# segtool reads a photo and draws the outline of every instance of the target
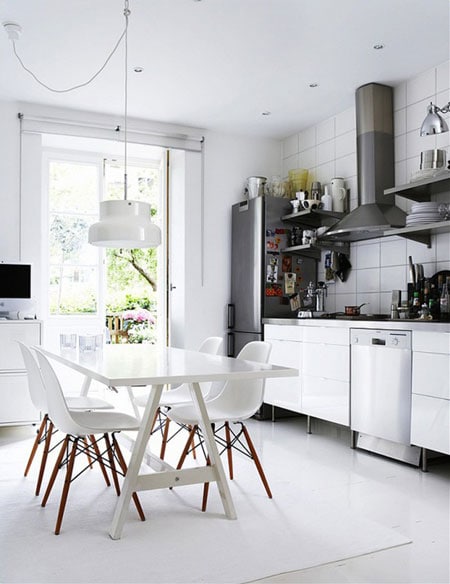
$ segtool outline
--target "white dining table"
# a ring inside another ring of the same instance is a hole
[[[260,378],[286,377],[299,375],[296,369],[248,361],[175,348],[164,348],[148,344],[109,344],[100,350],[83,353],[75,350],[59,352],[40,347],[47,356],[77,371],[85,376],[82,392],[86,394],[92,379],[112,388],[140,386],[151,386],[148,401],[143,414],[139,431],[132,447],[128,469],[116,507],[109,533],[112,539],[120,539],[133,492],[216,481],[225,514],[230,519],[236,519],[236,512],[214,437],[199,383]],[[156,462],[157,472],[142,473],[141,467],[151,435],[152,422],[157,412],[164,385],[189,384],[192,399],[197,408],[211,465],[190,468],[176,469],[152,454],[152,460]]]

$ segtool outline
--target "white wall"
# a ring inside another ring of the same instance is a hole
[[[406,298],[408,275],[407,262],[410,255],[415,263],[423,263],[426,277],[432,276],[437,270],[450,269],[450,233],[432,235],[431,248],[400,237],[381,238],[351,244],[350,260],[353,266],[348,279],[345,283],[337,281],[329,286],[326,307],[328,311],[342,311],[344,306],[370,302],[366,312],[388,313],[390,309],[391,289],[402,289],[402,297]],[[450,101],[449,61],[432,68],[394,88],[395,178],[395,186],[408,183],[412,173],[419,169],[421,151],[433,148],[447,149],[447,159],[450,153],[450,132],[436,136],[420,137],[419,129],[426,114],[426,107],[430,101],[442,107]],[[283,174],[286,178],[291,168],[309,168],[312,179],[325,184],[335,176],[343,177],[350,192],[350,209],[355,208],[358,200],[356,172],[356,137],[355,108],[353,107],[283,140]],[[409,212],[411,203],[397,196],[397,204]],[[323,261],[319,265],[319,280],[325,280]],[[450,201],[450,193],[441,196],[440,200]]]

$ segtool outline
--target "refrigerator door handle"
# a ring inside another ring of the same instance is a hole
[[[235,339],[234,333],[230,332],[227,336],[227,356],[230,357],[234,357]]]
[[[227,315],[228,327],[229,329],[234,328],[235,324],[235,305],[233,304],[228,304],[227,311]]]

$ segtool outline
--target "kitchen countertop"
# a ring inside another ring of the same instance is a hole
[[[350,318],[327,318],[323,317],[313,318],[266,318],[262,320],[263,324],[280,325],[311,326],[319,326],[349,328],[381,329],[422,331],[432,331],[446,333],[450,333],[450,322],[429,321],[414,319],[397,319],[393,320],[387,319],[379,320],[375,320],[368,315],[367,320],[363,320],[364,314],[357,319]]]

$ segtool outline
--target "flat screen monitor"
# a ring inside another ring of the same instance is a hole
[[[12,264],[0,263],[0,299],[31,299],[31,264]]]

